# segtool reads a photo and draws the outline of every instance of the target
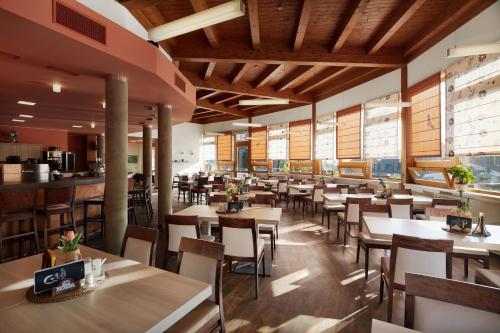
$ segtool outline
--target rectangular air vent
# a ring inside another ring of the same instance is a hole
[[[175,72],[175,81],[174,81],[176,86],[184,92],[185,92],[185,83],[183,79],[177,74]]]
[[[103,44],[106,44],[106,27],[86,16],[80,13],[60,2],[54,1],[53,21],[65,27]]]

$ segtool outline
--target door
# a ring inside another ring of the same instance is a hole
[[[236,171],[239,172],[248,172],[249,168],[249,162],[248,155],[249,149],[247,141],[242,143],[237,143],[237,149],[236,154],[237,158],[236,163]]]

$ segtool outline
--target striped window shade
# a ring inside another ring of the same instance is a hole
[[[232,161],[232,134],[231,132],[227,132],[223,134],[225,135],[221,135],[217,137],[217,161]]]
[[[334,160],[335,134],[335,114],[331,113],[320,117],[318,117],[316,127],[316,159],[325,160]]]
[[[289,143],[289,160],[311,160],[311,119],[306,120],[298,121],[289,123],[289,130],[290,134]]]
[[[407,122],[409,135],[407,148],[410,155],[416,157],[437,157],[441,156],[441,126],[440,103],[440,72],[416,84],[408,89],[408,94],[411,104],[407,114]]]
[[[364,112],[364,127],[363,132],[364,138],[363,140],[364,158],[399,158],[400,154],[399,133],[399,122],[400,108],[396,106],[381,106],[377,107],[365,107]],[[399,93],[395,93],[369,102],[396,103],[399,101]]]
[[[361,105],[357,105],[350,108],[339,111],[336,113],[337,121],[337,159],[357,159],[361,158]]]
[[[457,63],[449,67],[446,72],[447,101],[446,112],[446,150],[448,156],[476,154],[495,154],[500,153],[500,54],[491,54],[466,57]]]
[[[252,160],[267,160],[267,127],[261,127],[259,128],[251,129],[251,156]]]
[[[268,160],[284,160],[288,159],[288,122],[283,124],[273,125],[268,127]]]

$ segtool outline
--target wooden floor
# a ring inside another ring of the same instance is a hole
[[[260,285],[260,296],[258,300],[254,300],[254,281],[252,276],[230,273],[225,268],[223,276],[223,300],[227,332],[308,332],[369,332],[371,318],[386,320],[387,303],[378,304],[380,258],[385,253],[381,250],[372,250],[370,258],[370,273],[367,281],[364,277],[364,264],[362,252],[359,265],[355,263],[356,249],[356,240],[350,239],[348,247],[343,247],[342,238],[336,239],[336,223],[332,223],[331,230],[321,225],[321,212],[312,218],[310,213],[303,218],[301,210],[294,213],[291,207],[283,210],[279,238],[273,264],[272,276],[263,278]],[[393,322],[402,325],[403,319],[404,297],[400,294],[395,297]],[[461,260],[453,260],[453,277],[464,281],[463,266]],[[162,231],[158,247],[157,266],[162,264],[165,245],[165,236]],[[481,266],[472,260],[469,265],[470,272],[468,280],[473,281],[474,269]],[[178,211],[188,206],[175,198],[174,210]],[[500,268],[500,261],[495,257],[490,259],[492,268]],[[146,225],[145,213],[138,209],[138,214],[141,224]],[[99,247],[102,243],[96,240],[95,246]],[[265,251],[270,251],[270,246],[268,242]],[[157,195],[153,195],[155,208]],[[168,267],[173,268],[173,258]],[[154,220],[156,224],[156,210]],[[279,204],[284,208],[284,203]]]

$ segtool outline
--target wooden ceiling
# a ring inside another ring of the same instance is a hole
[[[250,117],[283,110],[322,100],[394,70],[409,62],[492,4],[494,0],[262,0],[246,0],[246,15],[239,18],[161,42],[161,46],[167,50],[183,73],[197,88],[197,104],[191,122],[202,124]],[[223,3],[228,0],[118,0],[148,29]],[[238,100],[251,98],[285,98],[290,100],[290,105],[270,106],[238,106]]]

